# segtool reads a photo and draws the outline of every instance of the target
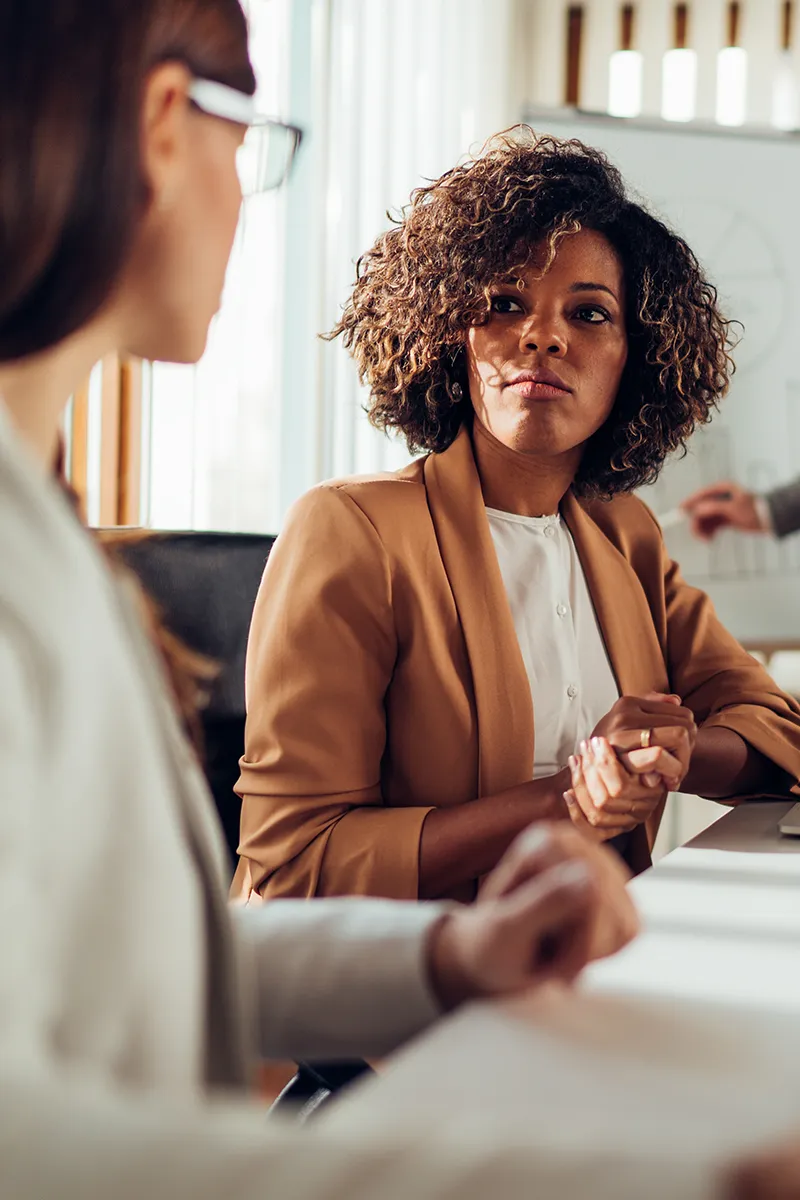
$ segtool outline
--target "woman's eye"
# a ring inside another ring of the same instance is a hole
[[[492,297],[491,303],[491,312],[496,313],[505,314],[523,312],[523,307],[519,301],[509,296],[499,295]]]
[[[610,320],[608,312],[603,308],[596,306],[581,306],[576,312],[576,316],[582,321],[589,323],[604,323]]]

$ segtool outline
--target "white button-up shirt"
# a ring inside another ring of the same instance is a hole
[[[557,773],[620,696],[572,536],[559,516],[527,517],[488,508],[487,515],[533,698],[535,733],[534,779]]]

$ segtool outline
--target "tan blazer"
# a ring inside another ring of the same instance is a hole
[[[459,804],[530,780],[534,758],[534,718],[530,689],[488,525],[469,434],[463,430],[449,450],[420,459],[395,475],[347,480],[318,486],[296,504],[270,558],[254,611],[247,665],[248,719],[238,792],[243,798],[240,853],[234,895],[311,896],[363,893],[400,898],[417,898],[419,847],[423,823],[431,807]],[[720,624],[706,595],[686,584],[665,551],[659,527],[644,503],[632,496],[583,504],[569,493],[561,508],[576,544],[621,694],[673,691],[693,709],[700,725],[729,726],[796,779],[800,773],[800,710]],[[633,838],[634,867],[647,866],[661,811]]]

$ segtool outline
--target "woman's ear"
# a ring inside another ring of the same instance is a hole
[[[142,168],[152,207],[159,211],[166,211],[174,205],[184,170],[188,129],[190,73],[183,63],[167,62],[153,69],[146,82],[141,115],[141,156]]]

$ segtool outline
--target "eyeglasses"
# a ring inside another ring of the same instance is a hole
[[[244,140],[237,153],[237,168],[244,198],[279,187],[287,178],[302,138],[302,131],[297,127],[257,114],[252,96],[217,82],[203,79],[194,79],[189,88],[189,98],[202,112],[248,127]]]

